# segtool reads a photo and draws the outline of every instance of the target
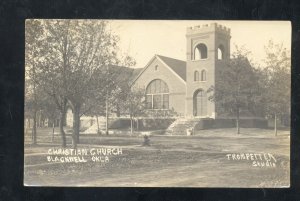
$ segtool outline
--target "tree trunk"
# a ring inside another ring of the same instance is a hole
[[[62,141],[62,147],[66,147],[66,135],[64,131],[64,125],[66,113],[65,111],[60,111],[59,127],[61,137]]]
[[[116,113],[117,117],[120,117],[120,107],[118,103],[116,106]]]
[[[108,100],[106,97],[106,135],[110,134],[109,133],[108,128],[108,122],[109,124],[108,120],[109,122],[109,117],[108,110],[109,112],[108,105]]]
[[[73,133],[72,137],[73,143],[73,148],[77,148],[77,144],[79,143],[79,139],[80,125],[80,106],[79,104],[75,104],[73,108]]]
[[[239,108],[237,108],[236,121],[237,134],[240,134],[240,112]]]
[[[37,99],[36,88],[36,84],[35,80],[36,81],[35,77],[36,77],[35,69],[35,65],[33,64],[33,93],[34,102],[34,106],[33,110],[34,108],[33,120],[32,137],[32,144],[37,144],[37,130],[36,132],[37,128]]]
[[[39,127],[42,128],[42,110],[39,110]]]
[[[100,135],[100,129],[99,124],[98,115],[96,115],[97,127],[97,134]]]
[[[135,120],[137,121],[137,127],[136,128],[138,132],[139,129],[139,119]]]
[[[52,126],[52,142],[54,142],[54,138],[55,126],[55,119],[53,119]]]
[[[275,113],[274,124],[274,131],[276,137],[277,135],[277,116]]]
[[[38,111],[34,110],[33,121],[32,136],[32,144],[35,144],[33,145],[37,144],[37,112]]]
[[[25,136],[23,137],[27,137],[28,133],[28,126],[27,119],[26,117],[24,124],[25,128],[24,126],[25,131],[24,129],[25,134],[24,132],[24,134]]]
[[[134,118],[130,117],[131,123],[131,136],[133,133],[133,119]]]

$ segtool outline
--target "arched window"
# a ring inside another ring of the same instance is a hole
[[[169,107],[169,90],[167,84],[163,81],[159,79],[155,79],[149,83],[146,89],[146,105],[147,109],[168,109]]]
[[[194,81],[199,81],[199,73],[200,72],[196,71],[194,73]]]
[[[224,46],[222,45],[221,44],[218,48],[218,53],[217,57],[218,55],[218,60],[223,60],[224,58]]]
[[[207,71],[203,70],[201,72],[201,81],[206,81],[206,72]]]
[[[207,58],[207,46],[205,44],[201,43],[197,45],[194,50],[194,60],[205,59]]]

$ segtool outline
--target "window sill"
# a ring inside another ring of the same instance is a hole
[[[191,60],[192,62],[203,61],[208,60],[210,58],[205,58],[203,59]]]
[[[211,117],[207,115],[205,116],[194,116],[194,118],[209,118]]]
[[[154,111],[167,111],[171,109],[147,109],[145,110]]]

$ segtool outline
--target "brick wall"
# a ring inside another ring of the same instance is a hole
[[[169,90],[169,109],[174,109],[178,114],[183,115],[184,115],[185,111],[185,91],[186,89],[185,82],[178,77],[175,72],[173,72],[170,68],[165,66],[156,56],[148,65],[144,71],[137,79],[133,84],[132,88],[140,88],[145,90],[149,83],[154,80],[156,79],[160,79],[164,81],[168,86]],[[155,69],[156,64],[158,67],[156,71]]]

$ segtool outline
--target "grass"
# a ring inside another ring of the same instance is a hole
[[[154,135],[150,137],[150,147],[141,146],[144,138],[137,134],[132,136],[124,135],[82,135],[78,148],[121,147],[123,151],[123,155],[111,156],[108,163],[91,162],[91,157],[87,157],[88,163],[48,163],[46,158],[48,149],[54,147],[59,147],[60,140],[59,136],[55,136],[54,142],[51,142],[51,137],[47,129],[39,131],[38,145],[33,146],[28,143],[25,144],[25,158],[24,181],[26,185],[67,186],[144,186],[173,187],[284,187],[289,186],[289,152],[290,148],[289,131],[279,131],[277,138],[271,130],[246,128],[241,130],[241,135],[235,134],[235,129],[227,129],[200,130],[193,136],[174,136]],[[277,160],[276,167],[252,167],[252,161],[242,160],[236,161],[228,160],[225,155],[229,153],[272,153]],[[70,135],[67,143],[71,142]]]

